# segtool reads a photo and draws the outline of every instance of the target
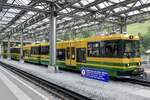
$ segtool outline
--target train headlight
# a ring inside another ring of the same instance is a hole
[[[131,66],[129,65],[131,64],[127,64],[127,67]]]

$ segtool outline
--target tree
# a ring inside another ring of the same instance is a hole
[[[150,48],[150,25],[148,28],[148,32],[147,33],[143,35],[143,45],[145,49],[145,50],[149,50]]]

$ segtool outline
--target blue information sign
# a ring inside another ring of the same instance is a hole
[[[81,76],[94,79],[101,80],[107,82],[108,82],[109,78],[108,72],[105,70],[98,69],[94,68],[91,68],[81,67]]]

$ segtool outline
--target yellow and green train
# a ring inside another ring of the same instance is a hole
[[[113,34],[111,35],[98,36],[94,36],[87,38],[68,41],[57,42],[57,65],[61,68],[69,69],[74,70],[80,71],[81,66],[82,67],[88,67],[100,69],[104,69],[104,70],[108,71],[109,75],[114,77],[121,76],[126,76],[139,75],[143,73],[144,69],[140,67],[141,63],[140,50],[140,40],[138,36],[137,35],[121,34]],[[24,61],[29,62],[46,65],[50,64],[49,63],[49,43],[32,43],[34,44],[24,46],[23,48],[24,54]]]

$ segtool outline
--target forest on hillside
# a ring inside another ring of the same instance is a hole
[[[141,37],[141,44],[142,48],[141,46],[142,50],[143,51],[150,50],[150,21],[146,21],[142,23],[135,23],[127,26],[127,32],[131,34],[139,34]]]

